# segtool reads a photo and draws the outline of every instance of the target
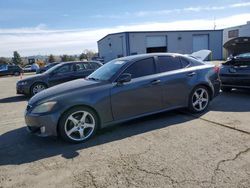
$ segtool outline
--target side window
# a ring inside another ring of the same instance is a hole
[[[180,61],[181,61],[183,69],[184,68],[192,66],[191,65],[190,61],[189,61],[186,59],[182,57],[180,57]]]
[[[100,67],[97,63],[91,62],[89,63],[93,70],[94,69],[98,69]]]
[[[91,65],[87,62],[83,63],[83,64],[86,70],[92,69]]]
[[[71,65],[64,65],[55,70],[55,73],[58,74],[62,74],[67,73],[73,71],[71,69]]]
[[[149,59],[140,60],[134,63],[125,70],[124,73],[128,73],[132,75],[132,78],[136,78],[145,76],[155,74],[155,68],[154,59],[152,58],[147,58]]]
[[[178,57],[166,56],[159,56],[158,59],[158,65],[160,74],[161,72],[165,72],[170,71],[181,69],[182,67],[181,63]]]
[[[75,66],[75,71],[77,72],[81,72],[87,69],[85,68],[84,63],[77,63],[73,66]]]

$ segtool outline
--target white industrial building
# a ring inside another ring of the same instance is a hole
[[[103,59],[105,63],[116,58],[131,55],[156,52],[169,52],[185,54],[190,54],[198,50],[207,49],[212,51],[212,55],[210,56],[210,60],[221,60],[226,58],[231,53],[236,54],[244,52],[250,52],[249,42],[250,34],[250,21],[245,25],[229,28],[222,30],[208,30],[174,31],[154,31],[132,32],[125,32],[110,34],[104,37],[97,42],[98,44],[99,57]]]
[[[230,54],[234,55],[247,52],[250,52],[250,21],[248,21],[247,24],[233,27],[224,29],[223,32],[223,44],[224,50],[223,57],[225,58],[229,56]]]

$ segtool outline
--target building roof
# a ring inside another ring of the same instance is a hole
[[[137,33],[160,33],[169,32],[167,33],[174,32],[208,32],[219,31],[223,31],[223,29],[218,29],[220,30],[178,30],[162,31],[128,31],[113,33],[109,34],[105,36],[96,42],[99,42],[107,37],[114,35],[120,34],[124,34]]]

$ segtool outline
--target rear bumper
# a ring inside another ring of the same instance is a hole
[[[216,80],[215,82],[214,80],[213,87],[214,88],[213,97],[211,98],[214,98],[219,95],[221,86],[221,81],[220,80]]]

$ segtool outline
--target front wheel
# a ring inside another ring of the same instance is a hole
[[[38,93],[46,89],[47,87],[45,84],[41,83],[35,83],[31,88],[31,93],[30,91],[31,95],[32,96],[33,96]]]
[[[75,107],[67,112],[63,115],[59,122],[59,133],[63,140],[73,143],[80,143],[85,141],[92,137],[96,132],[98,128],[98,120],[97,116],[94,111],[88,108],[84,107]]]
[[[210,100],[209,92],[207,88],[203,86],[197,86],[192,92],[189,99],[189,110],[192,112],[197,113],[201,113],[205,111],[208,107]]]

